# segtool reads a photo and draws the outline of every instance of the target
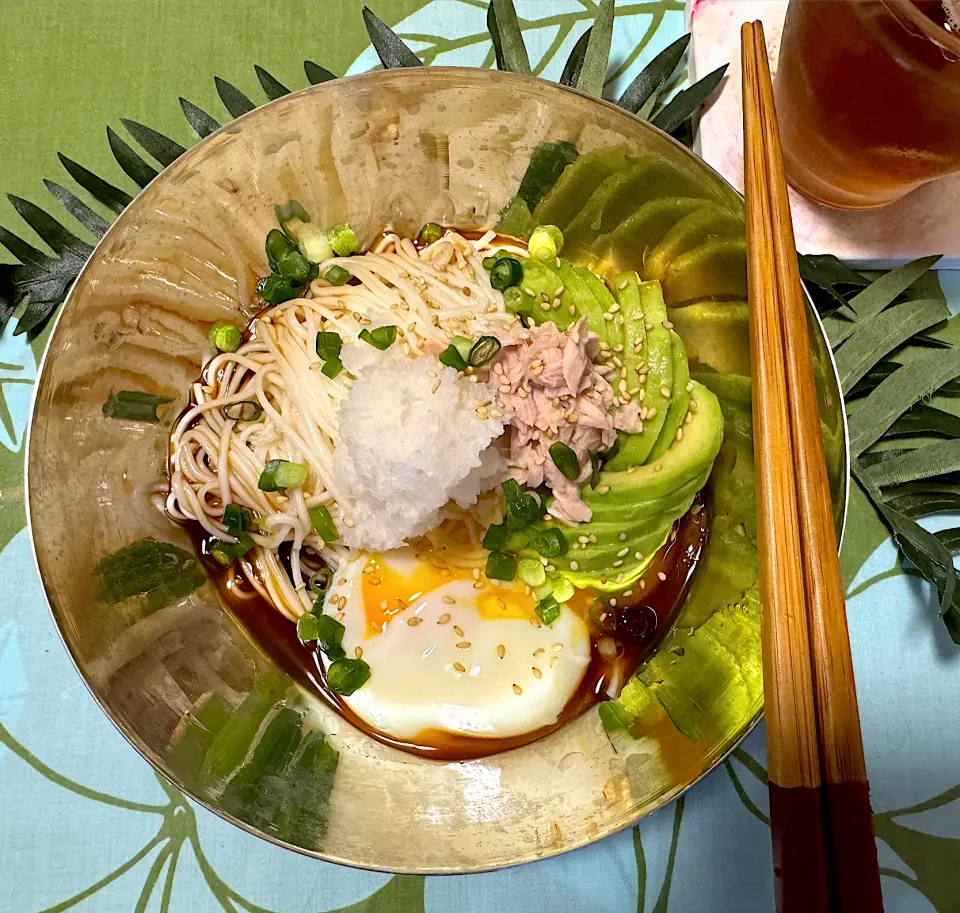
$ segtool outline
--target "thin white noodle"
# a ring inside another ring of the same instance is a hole
[[[510,330],[518,320],[505,312],[502,294],[491,287],[481,259],[497,235],[489,231],[474,242],[449,229],[442,238],[419,251],[412,240],[387,232],[366,255],[332,258],[319,266],[321,277],[334,264],[345,268],[361,283],[337,286],[315,279],[304,296],[269,308],[252,321],[249,339],[234,353],[219,353],[206,364],[200,380],[192,386],[192,406],[180,417],[171,435],[170,488],[163,505],[172,519],[197,521],[208,536],[235,542],[221,520],[226,503],[233,503],[252,511],[256,519],[249,533],[256,546],[240,565],[254,589],[292,621],[311,608],[314,596],[306,582],[325,563],[335,569],[359,553],[336,542],[326,543],[314,531],[309,510],[324,504],[339,527],[349,520],[342,506],[350,493],[338,489],[333,470],[338,441],[337,414],[354,380],[345,370],[333,379],[324,376],[314,342],[320,330],[338,333],[350,345],[366,326],[396,325],[403,351],[412,357],[437,354],[455,334]],[[485,554],[478,542],[489,522],[489,505],[480,505],[477,517],[460,510],[427,538],[449,558],[471,566],[481,565]],[[282,492],[262,492],[258,483],[265,464],[273,458],[306,464],[309,473],[303,487]],[[222,407],[251,400],[263,411],[256,422],[226,417]],[[282,558],[279,550],[286,542],[290,550]]]

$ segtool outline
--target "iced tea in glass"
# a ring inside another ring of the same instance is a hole
[[[927,181],[960,169],[960,4],[960,0],[790,0],[784,25],[775,84],[776,103],[788,180],[795,189],[816,202],[842,209],[873,208],[894,201]]]

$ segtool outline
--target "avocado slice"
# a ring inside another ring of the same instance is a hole
[[[533,213],[536,224],[543,225],[552,224],[563,230],[576,216],[599,185],[611,175],[630,166],[635,161],[623,148],[606,148],[582,155],[572,164],[566,167],[553,187],[536,206]]]
[[[685,428],[684,435],[660,459],[643,466],[632,466],[624,471],[602,471],[596,489],[584,488],[582,495],[594,516],[589,523],[561,530],[570,547],[562,559],[555,559],[556,568],[576,586],[590,586],[603,590],[620,590],[636,580],[665,541],[674,523],[688,511],[697,493],[707,481],[723,439],[723,416],[717,399],[706,387],[694,382],[691,397],[693,419]],[[597,541],[580,548],[578,536],[594,536]],[[631,550],[623,558],[617,555],[625,546]],[[621,532],[628,534],[625,540],[620,539]]]
[[[704,200],[701,206],[676,222],[649,252],[644,262],[644,276],[648,279],[662,279],[672,261],[684,253],[710,241],[745,237],[745,228],[743,216]]]
[[[500,233],[527,240],[536,226],[535,220],[529,209],[527,202],[519,196],[515,196],[501,211],[495,230]]]
[[[724,375],[749,375],[751,370],[749,352],[749,311],[745,301],[714,302],[710,301],[671,308],[670,319],[686,346],[689,361],[693,370],[711,370]]]
[[[607,260],[617,265],[621,269],[634,268],[643,273],[647,250],[657,245],[678,221],[703,207],[705,201],[699,198],[669,196],[650,200],[637,207],[607,235],[594,247]]]
[[[614,314],[612,320],[607,320],[603,315],[609,313],[612,306],[616,303],[614,297],[603,281],[588,269],[583,267],[576,267],[575,273],[593,297],[599,318],[600,330],[594,330],[602,340],[612,347],[623,341],[623,318],[620,313]]]
[[[531,258],[526,258],[521,261],[523,275],[519,287],[524,296],[523,312],[538,325],[548,321],[554,322],[562,332],[579,319],[579,313],[570,314],[569,304],[579,305],[572,290],[567,288],[554,268],[553,264]],[[560,286],[565,286],[560,298],[561,306],[555,310],[552,306],[557,297],[556,292]]]
[[[645,323],[646,339],[645,351],[641,352],[645,359],[646,380],[637,396],[643,408],[648,410],[643,420],[643,431],[622,436],[620,449],[606,465],[610,470],[619,471],[644,464],[648,459],[664,424],[673,392],[673,359],[671,335],[663,324],[666,319],[666,311],[660,286],[657,282],[639,284],[640,304]]]
[[[672,306],[700,299],[745,299],[747,294],[746,257],[746,239],[742,237],[711,240],[681,255],[671,262],[663,277],[664,298]]]
[[[671,194],[693,197],[698,195],[698,187],[672,167],[650,158],[612,175],[600,184],[565,230],[565,243],[572,249],[600,253],[607,247],[607,235],[628,218],[640,206],[653,198]]]
[[[683,425],[687,412],[691,388],[687,355],[682,339],[674,330],[670,328],[671,354],[673,366],[673,387],[671,399],[662,428],[655,444],[647,461],[656,460],[666,452],[675,440],[678,433]]]
[[[627,391],[643,389],[640,378],[644,374],[639,370],[641,365],[646,365],[647,351],[645,319],[641,302],[639,277],[634,270],[614,275],[612,282],[613,292],[620,306],[620,314],[623,319],[623,340],[624,348],[621,358],[627,370]]]

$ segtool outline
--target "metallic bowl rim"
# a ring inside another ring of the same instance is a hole
[[[159,774],[193,802],[243,831],[278,847],[314,859],[362,870],[398,875],[456,875],[485,873],[555,857],[593,844],[633,826],[640,820],[671,803],[714,771],[753,731],[763,716],[762,708],[749,722],[733,743],[690,781],[662,793],[655,808],[642,809],[625,822],[612,824],[559,849],[550,849],[508,862],[464,867],[404,867],[385,869],[363,862],[294,845],[262,831],[194,794],[166,770],[163,763],[122,720],[118,720],[87,679],[60,626],[51,593],[41,572],[33,520],[30,478],[33,432],[39,392],[58,326],[101,245],[117,230],[148,188],[154,186],[152,181],[142,188],[111,224],[92,250],[51,324],[47,343],[37,369],[28,412],[29,418],[25,437],[24,480],[26,522],[33,561],[57,635],[83,684],[108,719],[133,749]],[[646,129],[653,130],[692,157],[743,201],[743,195],[729,181],[694,151],[648,121],[643,121],[612,102],[539,77],[473,67],[433,66],[413,69],[422,77],[423,71],[439,73],[465,71],[484,74],[495,81],[500,80],[544,84],[607,108],[618,116],[632,117]],[[323,92],[344,80],[377,84],[385,80],[402,79],[408,68],[390,68],[346,76],[303,88],[266,103],[227,123],[192,146],[171,165],[161,171],[155,180],[162,180],[168,171],[196,154],[208,141],[227,131],[234,132],[241,123],[260,114],[266,109],[300,96]],[[850,487],[848,425],[841,392],[840,412],[843,434],[843,488],[838,547],[842,544],[848,511]],[[808,308],[826,348],[837,391],[841,391],[838,369],[823,323],[804,285]]]

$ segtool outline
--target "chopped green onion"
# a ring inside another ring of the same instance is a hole
[[[520,552],[530,544],[531,536],[529,529],[509,531],[507,537],[505,545],[506,546],[500,550],[512,553]]]
[[[494,254],[483,259],[482,266],[488,271],[500,260],[507,257],[514,257],[513,253],[503,248],[499,248]]]
[[[230,534],[239,538],[239,534],[251,527],[252,523],[252,515],[250,511],[238,505],[232,503],[225,506],[222,518],[222,522]]]
[[[272,273],[258,281],[257,292],[267,303],[278,304],[290,300],[299,296],[302,288],[290,279],[281,276],[276,273]]]
[[[254,541],[248,533],[241,531],[234,534],[237,540],[234,544],[218,540],[210,547],[209,554],[217,563],[225,567],[229,567],[249,552],[254,546]]]
[[[343,625],[330,615],[317,615],[318,627],[318,634],[316,638],[319,649],[332,660],[342,659],[345,655],[342,644],[345,629]]]
[[[280,459],[275,459],[267,462],[259,478],[258,484],[259,490],[273,492],[301,486],[306,479],[308,474],[307,465]]]
[[[322,331],[317,333],[315,344],[316,354],[323,360],[338,359],[342,350],[343,342],[339,334],[335,332],[326,331]]]
[[[565,554],[568,549],[568,543],[560,530],[555,527],[551,527],[536,534],[533,540],[533,544],[538,553],[548,558],[556,557]]]
[[[172,398],[160,396],[141,391],[132,391],[122,390],[111,394],[102,406],[102,411],[105,416],[117,419],[137,421],[158,424],[160,420],[156,413],[157,407],[172,402]]]
[[[464,360],[468,362],[470,353],[474,344],[474,340],[469,337],[458,335],[452,338],[451,344],[459,353]]]
[[[548,595],[539,601],[535,609],[535,614],[542,624],[548,626],[558,619],[561,613],[560,607],[553,595]]]
[[[328,567],[324,567],[317,571],[309,578],[308,585],[309,589],[315,593],[324,593],[328,590],[333,578],[333,570]]]
[[[534,593],[539,601],[552,594],[554,585],[554,581],[553,578],[548,577],[543,584],[534,587]]]
[[[297,622],[296,629],[298,638],[305,643],[318,640],[319,634],[319,617],[309,612],[301,615]]]
[[[512,555],[508,555],[500,552],[491,552],[488,557],[485,569],[485,573],[488,578],[504,581],[511,581],[516,577],[517,571],[517,561]]]
[[[325,505],[319,505],[308,509],[308,513],[314,530],[325,542],[331,542],[335,541],[340,537],[336,526],[328,509]]]
[[[444,230],[442,226],[434,222],[427,222],[421,229],[418,236],[419,243],[426,246],[439,240],[443,235]]]
[[[553,587],[552,594],[558,603],[564,603],[570,600],[575,593],[575,589],[572,583],[564,577],[557,575],[553,581]]]
[[[309,223],[311,220],[310,216],[301,204],[295,200],[289,200],[283,204],[278,204],[274,206],[274,211],[277,222],[285,232],[292,235],[288,223]]]
[[[572,481],[577,479],[580,474],[580,467],[579,460],[574,450],[560,440],[549,446],[549,453],[554,464],[565,478]]]
[[[235,326],[223,321],[214,324],[209,331],[208,337],[211,344],[217,349],[222,352],[235,352],[240,346],[242,339],[241,331]]]
[[[340,223],[331,228],[327,235],[328,240],[337,256],[344,257],[357,253],[360,248],[357,236],[351,227],[345,223]]]
[[[246,400],[228,404],[221,407],[221,412],[224,417],[230,420],[241,422],[257,422],[261,420],[263,416],[263,411],[258,402],[251,400]]]
[[[489,363],[497,356],[501,349],[501,343],[495,336],[482,336],[471,348],[468,359],[469,365],[473,367],[481,367]]]
[[[523,490],[515,479],[508,478],[502,485],[506,503],[507,512],[506,523],[509,530],[520,530],[528,526],[538,518],[540,513],[540,505],[534,497]]]
[[[503,291],[505,307],[509,313],[520,314],[518,313],[528,314],[532,313],[534,301],[531,296],[527,295],[519,286],[512,286]]]
[[[551,225],[543,225],[536,228],[532,233],[528,242],[528,250],[531,257],[538,260],[552,260],[556,258],[564,242],[563,234],[557,226]]]
[[[496,262],[490,270],[490,281],[493,288],[502,291],[512,286],[518,285],[523,277],[523,271],[520,263],[511,257],[504,257]]]
[[[296,227],[295,235],[297,239],[300,253],[311,262],[318,264],[327,260],[333,256],[333,250],[325,232],[315,225],[309,224],[304,224]]]
[[[446,366],[453,368],[458,371],[465,371],[468,365],[458,349],[451,343],[439,356],[439,361]]]
[[[367,329],[362,330],[358,337],[381,351],[388,349],[395,341],[397,336],[397,328],[394,324],[377,328],[371,331]]]
[[[333,662],[326,672],[326,684],[334,694],[348,696],[352,694],[370,678],[370,668],[367,663],[360,659],[341,658]]]
[[[518,560],[518,576],[523,583],[531,587],[541,586],[546,580],[546,573],[543,565],[538,559],[526,558]]]
[[[327,270],[324,275],[325,280],[336,286],[341,286],[346,284],[353,278],[351,273],[344,268],[338,265],[334,265]]]
[[[336,378],[340,374],[343,369],[343,365],[339,358],[331,358],[324,363],[321,369],[321,373],[332,379]]]
[[[276,273],[280,273],[279,265],[286,257],[299,252],[295,243],[282,231],[278,229],[271,229],[268,233],[265,240],[265,251],[268,262],[272,271]]]
[[[506,525],[501,523],[489,526],[486,531],[482,540],[482,547],[489,551],[501,551],[506,541],[508,531]]]

